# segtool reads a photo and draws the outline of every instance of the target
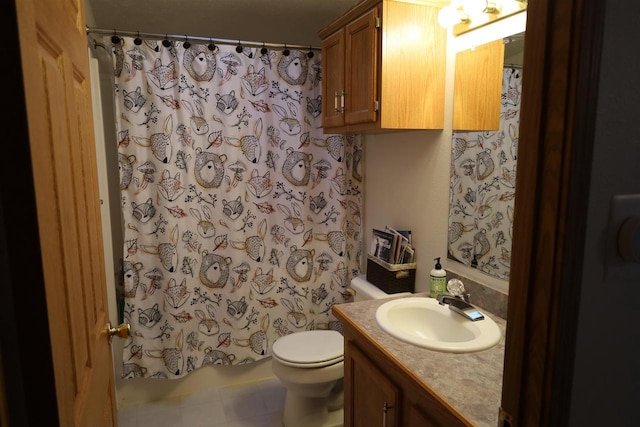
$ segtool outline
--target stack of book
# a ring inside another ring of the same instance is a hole
[[[397,264],[412,263],[414,258],[414,249],[412,246],[410,230],[396,230],[393,228],[385,226],[384,230],[380,229],[373,229],[371,242],[370,255],[390,264]]]

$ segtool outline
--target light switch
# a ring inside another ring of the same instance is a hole
[[[624,220],[618,234],[618,247],[619,253],[626,262],[640,263],[640,216],[633,216]]]
[[[625,283],[629,282],[640,283],[640,195],[618,195],[613,197],[611,204],[605,252],[605,282],[610,283]]]

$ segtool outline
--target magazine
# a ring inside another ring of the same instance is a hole
[[[400,264],[413,262],[414,258],[414,250],[411,244],[411,230],[397,230],[391,227],[385,226],[384,230],[380,229],[373,229],[372,232],[370,254],[390,264]]]
[[[380,259],[388,263],[391,263],[392,255],[395,251],[395,236],[392,234],[386,231],[378,229],[372,229],[372,235],[370,253],[371,255]]]

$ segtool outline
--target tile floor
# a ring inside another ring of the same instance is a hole
[[[282,409],[284,405],[285,389],[276,378],[240,387],[236,386],[208,390],[166,402],[148,404],[125,408],[118,412],[118,427],[274,427],[281,427]]]

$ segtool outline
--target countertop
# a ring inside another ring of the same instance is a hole
[[[485,427],[494,427],[498,425],[498,416],[501,398],[505,341],[506,321],[481,308],[481,312],[495,321],[502,332],[502,337],[497,345],[487,350],[477,352],[460,354],[433,351],[408,344],[393,337],[382,330],[376,323],[375,314],[378,307],[387,301],[401,297],[368,300],[334,305],[334,314],[356,324],[363,333],[376,345],[382,348],[407,370],[411,372],[427,386],[456,409],[474,425]],[[410,297],[424,296],[428,298],[428,293],[416,293]]]

